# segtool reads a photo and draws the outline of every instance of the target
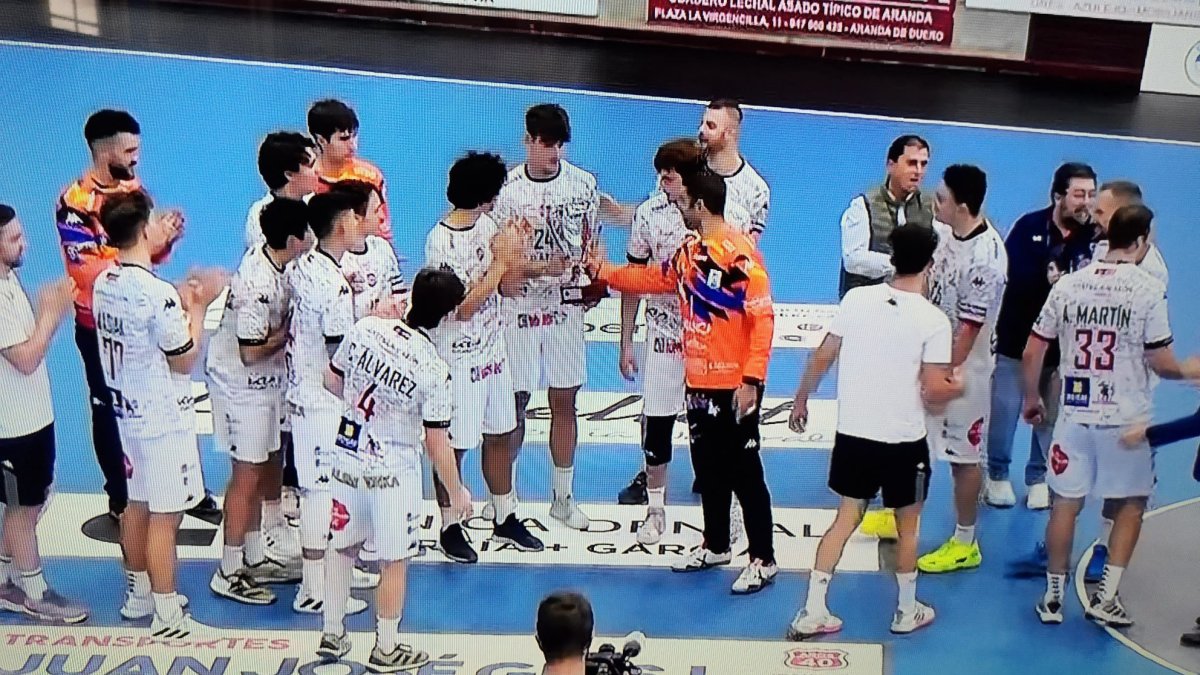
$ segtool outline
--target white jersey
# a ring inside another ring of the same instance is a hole
[[[993,333],[1007,279],[1008,261],[1003,240],[994,227],[986,221],[976,230],[963,239],[956,236],[948,225],[934,221],[939,240],[929,277],[929,299],[950,318],[955,335],[963,321],[979,325],[981,329],[964,364],[968,368],[990,372],[993,362],[991,351]]]
[[[438,354],[435,345],[423,332],[396,320],[368,317],[356,323],[333,357],[330,367],[344,378],[343,400],[346,410],[336,443],[339,450],[338,463],[345,468],[385,467],[391,469],[419,469],[422,427],[449,428],[454,411],[449,368]]]
[[[1138,265],[1142,269],[1150,274],[1165,285],[1169,287],[1169,273],[1164,259],[1158,247],[1151,243],[1144,258]],[[1097,241],[1093,250],[1092,261],[1099,262],[1107,255],[1110,249],[1110,245],[1107,239]]]
[[[1061,418],[1074,423],[1096,425],[1127,425],[1150,418],[1153,383],[1152,373],[1145,359],[1145,352],[1171,344],[1165,285],[1136,265],[1096,262],[1059,280],[1053,287],[1033,330],[1045,340],[1058,340],[1061,350],[1060,369],[1062,384]]]
[[[363,250],[357,252],[347,251],[341,258],[342,271],[353,293],[354,319],[358,320],[368,315],[383,298],[394,294],[401,295],[407,291],[396,254],[389,243],[385,239],[375,236],[367,236]]]
[[[245,226],[245,244],[248,249],[254,249],[262,246],[266,244],[266,239],[261,227],[260,218],[263,209],[276,198],[272,193],[268,193],[267,195],[252,204],[248,213]]]
[[[727,203],[733,201],[747,213],[749,218],[746,222],[744,231],[749,234],[758,234],[764,231],[769,210],[770,190],[766,182],[750,164],[743,159],[740,168],[732,174],[724,177],[727,191]]]
[[[446,269],[454,272],[468,290],[483,278],[493,263],[491,243],[500,228],[489,215],[483,214],[467,229],[454,229],[440,221],[427,236],[425,251],[425,264],[430,267]],[[500,308],[501,297],[498,292],[492,294],[469,320],[463,321],[449,315],[433,333],[434,340],[442,357],[452,363],[464,361],[472,365],[482,365],[505,351],[503,324]]]
[[[189,375],[172,372],[166,357],[184,354],[193,348],[189,319],[183,309],[180,297],[175,287],[141,266],[122,263],[98,275],[94,286],[93,303],[101,362],[119,427],[123,435],[133,438],[156,438],[172,433],[194,431],[193,397]]]
[[[324,387],[324,376],[329,360],[328,346],[341,341],[353,325],[353,302],[352,291],[337,261],[318,247],[306,253],[289,265],[285,274],[291,294],[291,316],[286,356],[288,374],[287,401],[293,405],[318,409],[339,409],[342,403]]]
[[[220,323],[210,343],[206,359],[206,371],[214,392],[236,401],[271,399],[277,401],[282,394],[286,375],[285,355],[283,349],[263,361],[248,365],[242,362],[239,345],[258,346],[265,344],[269,335],[281,329],[290,309],[290,294],[285,282],[284,269],[276,266],[268,255],[264,244],[246,252],[233,277]]]
[[[572,264],[582,260],[584,247],[589,245],[598,223],[599,195],[595,176],[563,160],[559,173],[551,179],[539,180],[530,177],[524,163],[510,171],[505,184],[496,200],[492,216],[498,224],[504,225],[515,219],[524,218],[532,228],[532,260],[541,262],[563,254]],[[518,307],[556,308],[561,306],[561,288],[587,284],[586,276],[573,280],[573,269],[569,268],[561,278],[537,277],[526,282],[526,296],[514,302]]]

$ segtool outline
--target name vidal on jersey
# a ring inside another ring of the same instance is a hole
[[[1124,306],[1110,306],[1104,307],[1081,305],[1076,307],[1074,321],[1071,319],[1069,307],[1063,309],[1063,322],[1068,324],[1073,323],[1077,325],[1096,325],[1107,326],[1119,329],[1127,328],[1131,324],[1132,318],[1132,309]]]
[[[409,398],[413,396],[417,383],[406,374],[394,370],[385,362],[381,360],[372,353],[370,349],[364,349],[357,357],[354,365],[355,369],[367,374],[380,385],[390,388]]]

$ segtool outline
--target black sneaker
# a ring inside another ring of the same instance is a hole
[[[1195,630],[1180,636],[1180,643],[1182,646],[1193,647],[1200,647],[1200,630],[1193,629]]]
[[[407,645],[399,644],[389,653],[385,653],[376,645],[369,656],[368,671],[376,673],[393,673],[425,666],[431,659],[427,653],[415,650]]]
[[[618,503],[622,505],[648,505],[647,475],[644,471],[638,473],[633,479],[630,484],[619,492],[618,499]]]
[[[221,509],[217,504],[211,492],[206,490],[204,498],[195,506],[187,510],[187,514],[214,525],[221,525],[223,513]]]
[[[529,531],[521,521],[516,518],[515,514],[510,514],[506,520],[502,523],[494,525],[493,540],[513,545],[519,550],[529,552],[540,552],[544,550],[544,543]]]
[[[446,557],[456,562],[471,564],[478,562],[478,555],[469,542],[461,525],[455,522],[440,533],[439,541],[441,550]]]

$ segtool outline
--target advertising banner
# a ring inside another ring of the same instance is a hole
[[[966,0],[966,6],[975,9],[987,9],[1027,13],[1057,15],[1081,18],[1104,19],[1165,24],[1200,26],[1200,2],[1193,0]]]
[[[1180,26],[1153,25],[1141,85],[1141,91],[1194,96],[1200,96],[1200,29]]]

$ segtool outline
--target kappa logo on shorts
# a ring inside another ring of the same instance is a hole
[[[350,521],[350,515],[345,505],[338,500],[334,499],[332,503],[330,526],[331,530],[339,532],[343,531]]]
[[[798,648],[789,650],[785,657],[785,663],[789,668],[813,671],[824,671],[845,669],[850,665],[849,656],[846,651],[838,649]]]
[[[1069,465],[1069,459],[1067,455],[1060,444],[1056,443],[1051,445],[1050,456],[1050,465],[1055,475],[1062,475],[1067,469]]]

